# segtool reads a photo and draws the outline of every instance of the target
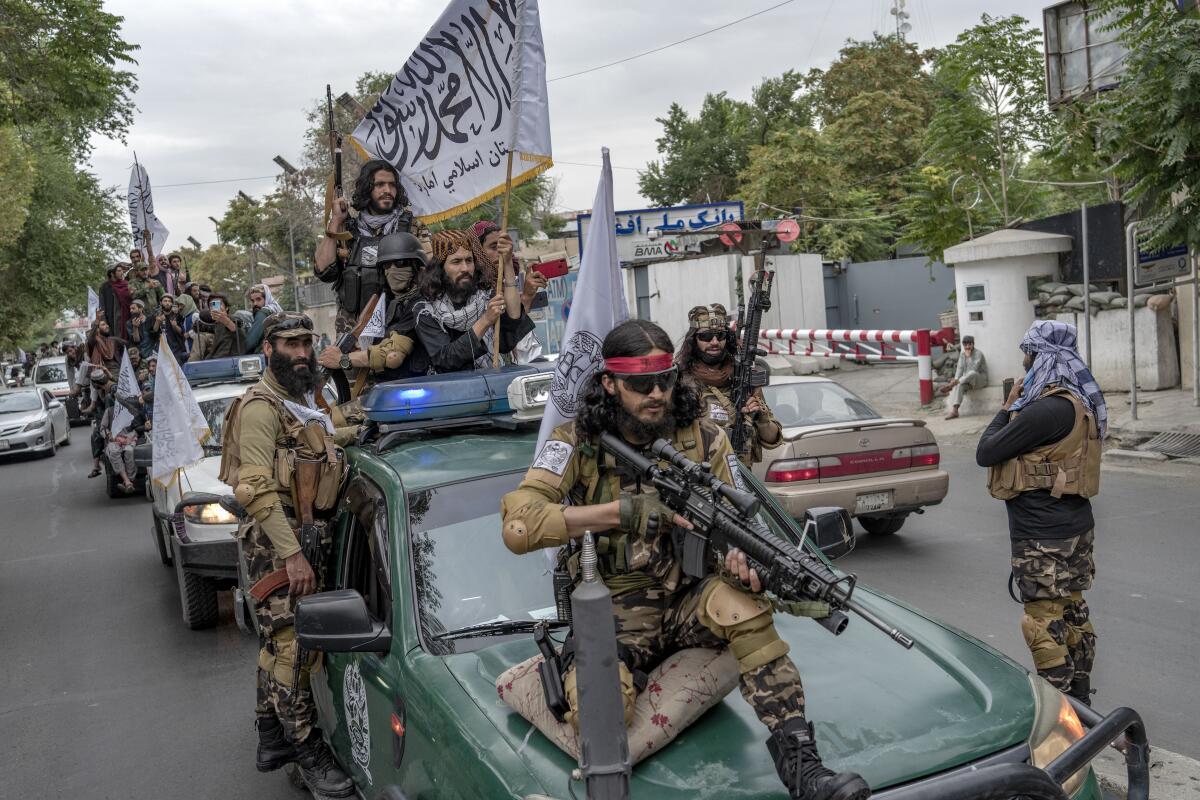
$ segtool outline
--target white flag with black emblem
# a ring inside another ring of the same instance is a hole
[[[380,295],[371,315],[358,338],[359,347],[364,349],[373,344],[375,340],[384,336],[386,332],[387,306],[387,295]]]
[[[211,432],[180,366],[167,345],[165,337],[160,337],[155,379],[152,437],[152,457],[151,478],[162,486],[169,486],[175,479],[178,470],[196,463],[204,457],[203,443],[211,437]]]
[[[116,389],[116,402],[111,422],[110,433],[114,436],[134,422],[134,416],[125,403],[140,403],[140,389],[128,355],[128,347],[123,352]]]
[[[611,168],[608,148],[602,148],[602,171],[593,205],[593,220],[581,259],[569,318],[566,324],[550,390],[550,395],[539,433],[539,458],[553,429],[576,416],[586,384],[602,365],[601,345],[604,339],[614,327],[629,317],[619,265],[616,241]]]
[[[142,252],[144,259],[150,260],[146,245],[147,233],[155,255],[162,255],[170,232],[155,214],[149,177],[144,167],[135,161],[135,165],[131,169],[131,175],[128,188],[127,199],[130,216],[131,231],[135,245]]]
[[[87,287],[87,303],[88,309],[87,314],[87,318],[89,325],[95,322],[100,305],[97,293],[91,287]]]

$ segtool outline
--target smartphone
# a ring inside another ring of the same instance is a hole
[[[212,299],[209,304],[210,310],[221,310],[222,306],[222,302],[217,299]]]
[[[540,273],[548,279],[564,276],[568,273],[568,262],[564,259],[557,259],[551,261],[535,264],[531,268]]]

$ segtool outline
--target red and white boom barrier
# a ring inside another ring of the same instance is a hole
[[[895,362],[915,362],[918,366],[920,400],[922,405],[933,403],[933,392],[931,350],[931,333],[929,329],[905,330],[774,329],[761,329],[758,337],[770,354],[800,355],[856,361]]]

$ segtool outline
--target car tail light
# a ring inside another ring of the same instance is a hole
[[[820,465],[818,459],[813,458],[794,460],[782,460],[773,462],[769,468],[766,477],[766,482],[781,483],[787,483],[814,480],[820,477]]]
[[[912,461],[911,465],[913,468],[938,466],[940,463],[940,451],[936,444],[912,447]]]

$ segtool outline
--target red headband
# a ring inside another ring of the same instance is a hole
[[[645,374],[662,372],[670,369],[674,366],[673,355],[668,353],[658,355],[639,357],[617,357],[605,359],[604,366],[607,371],[620,374]]]

